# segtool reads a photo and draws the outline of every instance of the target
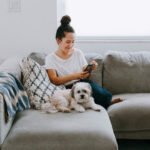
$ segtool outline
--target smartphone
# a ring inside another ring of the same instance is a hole
[[[94,64],[88,64],[86,68],[83,70],[88,72],[91,73],[92,72]]]

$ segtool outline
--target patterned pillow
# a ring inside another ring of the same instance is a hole
[[[50,98],[53,94],[55,90],[65,89],[65,87],[63,86],[57,86],[51,83],[48,76],[46,71],[44,67],[41,66],[36,62],[32,59],[27,57],[22,60],[22,65],[21,65],[23,76],[23,84],[26,90],[31,102],[31,106],[36,109],[41,109],[42,105],[42,104],[46,103],[50,103]]]

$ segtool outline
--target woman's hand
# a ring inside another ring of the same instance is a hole
[[[50,70],[47,70],[49,78],[50,78],[51,82],[55,84],[55,85],[59,85],[64,84],[70,81],[74,80],[78,80],[88,78],[90,74],[86,71],[82,71],[77,73],[71,74],[65,76],[59,77],[56,72],[56,71],[52,69],[48,69]]]
[[[92,64],[93,64],[93,70],[97,70],[96,69],[98,65],[98,63],[94,60],[89,63]]]
[[[89,77],[90,75],[90,73],[86,71],[81,71],[83,72],[80,72],[76,74],[75,74],[78,80],[79,79],[84,79]]]

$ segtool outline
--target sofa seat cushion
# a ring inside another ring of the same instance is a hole
[[[119,97],[123,99],[123,102],[118,103],[110,106],[108,109],[108,113],[110,117],[112,124],[114,130],[118,137],[130,139],[130,138],[139,139],[146,139],[150,138],[150,97],[150,93],[137,93],[133,94],[122,94],[114,95],[113,98]]]
[[[117,145],[115,137],[112,128],[107,112],[103,108],[101,112],[97,112],[89,110],[84,113],[73,112],[66,114],[67,113],[46,114],[39,111],[34,110],[30,110],[19,113],[18,114],[15,121],[13,126],[8,136],[4,142],[2,149],[5,150],[11,149],[12,150],[50,150],[85,150],[83,149],[90,150],[117,150]]]

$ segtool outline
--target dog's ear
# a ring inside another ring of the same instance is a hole
[[[75,86],[74,84],[71,89],[71,93],[70,93],[72,98],[74,98],[74,94]]]
[[[92,95],[92,88],[90,84],[88,83],[87,82],[87,86],[90,92],[90,95]]]

